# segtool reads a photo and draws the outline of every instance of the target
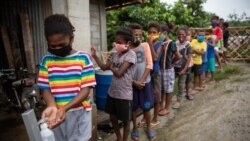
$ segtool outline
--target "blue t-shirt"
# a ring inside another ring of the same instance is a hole
[[[207,56],[208,60],[210,58],[215,58],[215,52],[214,47],[208,44],[207,45]],[[211,44],[212,44],[212,39],[208,39],[208,41],[207,42]]]
[[[168,43],[168,48],[166,58],[164,58],[165,54],[165,51],[164,53],[167,43],[165,42],[162,43],[163,49],[164,49],[162,55],[161,54],[160,65],[161,63],[160,68],[163,69],[171,69],[171,63],[173,54],[177,51],[177,49],[176,45],[174,41],[170,41],[169,45]],[[163,68],[163,64],[165,60],[165,68]]]
[[[159,64],[160,60],[160,54],[155,62],[154,60],[153,63],[153,68],[152,73],[158,73],[160,70],[160,62]],[[154,43],[153,47],[155,52],[157,52],[158,48],[161,47],[161,46],[163,42],[164,41],[159,41],[159,40],[155,43]]]

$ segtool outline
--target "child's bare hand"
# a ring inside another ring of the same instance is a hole
[[[148,36],[147,41],[149,43],[153,43],[153,39],[152,36]]]
[[[139,88],[137,89],[142,89],[145,85],[145,83],[140,81],[134,81],[134,83],[133,83],[135,87]]]
[[[57,107],[53,106],[50,106],[46,108],[42,113],[42,118],[46,120],[47,123],[49,128],[51,128],[56,124],[57,112]]]
[[[92,46],[91,49],[91,55],[92,57],[96,55],[96,51],[95,46]]]
[[[64,108],[62,108],[58,110],[57,113],[57,124],[59,124],[63,122],[65,120],[66,116],[66,110],[65,112]]]
[[[187,73],[185,72],[187,71],[183,70],[179,72],[180,77],[181,76]]]

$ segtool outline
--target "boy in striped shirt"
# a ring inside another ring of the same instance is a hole
[[[86,53],[72,49],[73,36],[74,28],[67,17],[63,15],[56,14],[50,16],[45,19],[45,34],[48,45],[48,52],[51,53],[44,56],[40,65],[38,80],[38,86],[42,91],[43,97],[48,107],[42,112],[42,118],[46,119],[47,123],[54,133],[57,141],[67,141],[69,140],[86,141],[90,139],[92,130],[91,113],[90,96],[89,98],[90,87],[96,84],[93,65],[91,61],[90,56]]]

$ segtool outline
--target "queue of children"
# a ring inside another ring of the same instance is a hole
[[[214,82],[216,50],[217,45],[220,38],[215,34],[220,34],[218,29],[203,31],[198,32],[196,37],[192,39],[190,31],[184,27],[178,30],[177,35],[177,41],[171,40],[169,36],[170,30],[167,25],[160,25],[157,21],[149,22],[148,26],[146,43],[142,39],[143,27],[138,24],[132,24],[128,27],[122,27],[116,31],[113,46],[116,52],[111,54],[106,62],[102,62],[96,54],[96,50],[92,46],[90,54],[81,51],[77,51],[72,48],[72,43],[74,39],[74,33],[75,29],[67,17],[59,14],[54,14],[45,19],[45,34],[48,44],[48,50],[49,54],[44,56],[40,65],[38,80],[38,86],[42,91],[43,97],[48,107],[43,111],[42,116],[47,122],[49,127],[53,130],[57,141],[68,141],[72,140],[81,141],[88,141],[91,136],[91,108],[89,95],[90,87],[96,85],[93,59],[102,70],[111,70],[113,74],[112,82],[109,88],[105,111],[109,114],[112,125],[118,141],[127,141],[130,133],[130,122],[132,119],[133,125],[131,133],[131,138],[138,141],[140,137],[138,128],[146,127],[146,134],[150,141],[156,141],[156,133],[152,128],[160,124],[159,116],[165,116],[169,114],[172,108],[179,109],[183,100],[184,95],[189,100],[194,100],[193,90],[203,91],[205,87],[206,78],[209,78],[209,82]],[[178,90],[176,95],[177,101],[172,105],[172,99],[174,91],[174,84],[177,79]],[[143,109],[143,119],[137,122],[137,108]],[[123,133],[120,133],[118,121],[123,121]],[[192,71],[194,74],[193,88],[191,88],[192,76]],[[153,107],[154,113],[151,119],[150,111]],[[212,18],[212,24],[214,28],[215,22]]]

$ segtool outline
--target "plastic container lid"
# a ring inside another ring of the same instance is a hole
[[[108,70],[102,71],[104,70],[98,69],[100,70],[96,70],[95,73],[99,75],[113,75],[112,71]]]
[[[41,123],[40,128],[43,129],[47,129],[48,127],[47,123]]]

